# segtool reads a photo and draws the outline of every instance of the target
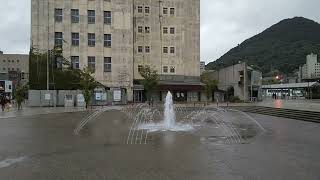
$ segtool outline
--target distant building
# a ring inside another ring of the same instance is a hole
[[[261,89],[262,83],[262,72],[255,70],[249,66],[245,63],[239,63],[231,66],[214,71],[206,71],[209,73],[209,77],[218,81],[219,82],[218,87],[219,90],[223,90],[227,95],[236,96],[240,98],[240,100],[248,101],[255,100],[262,100],[262,93]],[[215,99],[218,97],[214,97]]]
[[[13,82],[13,85],[15,85],[19,82],[23,83],[24,84],[28,83],[29,73],[29,55],[21,54],[4,54],[0,51],[0,80],[9,80]]]
[[[205,70],[205,63],[206,62],[202,61],[200,63],[200,74],[204,74],[203,73]]]
[[[317,54],[314,54],[312,53],[306,57],[306,64],[304,65],[300,68],[301,74],[301,79],[304,80],[311,80],[320,79],[320,63],[318,62],[318,58]]]

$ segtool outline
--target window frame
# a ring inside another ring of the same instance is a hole
[[[110,11],[104,11],[104,24],[109,25],[113,24],[112,23],[112,12]]]
[[[95,10],[87,10],[87,18],[88,24],[95,24],[96,22],[96,14]],[[92,13],[94,14],[89,14]]]
[[[104,57],[104,71],[105,73],[109,73],[112,72],[112,58],[110,57]]]
[[[71,9],[71,23],[79,23],[80,21],[80,16],[79,9]],[[76,14],[73,13],[76,12]]]
[[[74,46],[79,46],[80,42],[80,33],[72,32],[71,35],[71,45]],[[77,35],[76,39],[75,37],[74,39],[74,35]]]
[[[95,33],[88,33],[87,37],[88,35],[88,46],[91,47],[95,47],[96,43],[96,38]],[[93,38],[89,36],[92,36],[93,34]]]
[[[104,47],[111,48],[112,46],[112,34],[104,34]]]
[[[87,62],[88,64],[88,69],[90,69],[94,74],[96,70],[96,60],[95,56],[88,56]]]

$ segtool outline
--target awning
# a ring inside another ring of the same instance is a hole
[[[278,84],[268,85],[264,85],[263,84],[262,89],[287,89],[300,88],[304,88],[320,86],[320,83],[316,82],[309,82],[304,83],[298,83],[282,84]]]
[[[182,82],[164,81],[160,81],[158,84],[158,90],[163,91],[196,91],[200,91],[204,89],[204,87],[203,89],[204,84],[200,82]]]

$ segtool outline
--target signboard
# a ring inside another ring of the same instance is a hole
[[[113,98],[115,102],[120,102],[121,100],[121,90],[114,90],[113,93]]]
[[[83,94],[78,94],[77,97],[77,101],[82,103],[86,101],[85,100]]]
[[[12,81],[5,81],[5,92],[8,93],[12,93]]]
[[[49,93],[45,94],[45,100],[51,100],[51,94],[47,94]]]
[[[101,101],[102,99],[102,93],[95,93],[95,98],[97,101]]]

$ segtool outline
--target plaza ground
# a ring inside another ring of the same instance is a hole
[[[288,179],[292,180],[309,179],[320,179],[320,174],[318,169],[320,166],[320,124],[253,114],[249,114],[267,130],[262,134],[253,138],[249,143],[231,144],[217,143],[212,137],[208,137],[200,133],[186,132],[182,133],[164,132],[152,134],[146,144],[126,144],[128,133],[132,122],[127,119],[123,113],[117,110],[106,111],[87,125],[79,136],[74,135],[74,130],[81,120],[91,112],[78,112],[42,114],[37,113],[26,116],[19,116],[0,119],[0,179],[25,180],[43,179],[48,180],[79,180],[103,180],[107,179],[128,180],[198,180],[267,179]]]

